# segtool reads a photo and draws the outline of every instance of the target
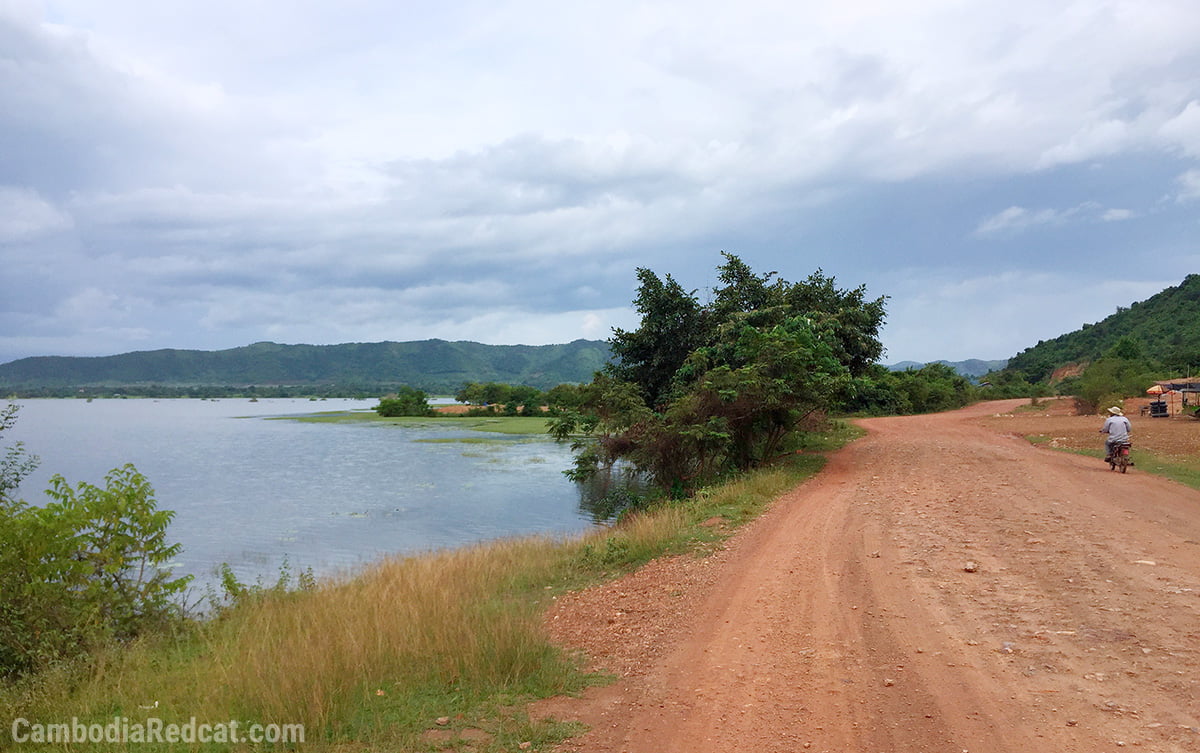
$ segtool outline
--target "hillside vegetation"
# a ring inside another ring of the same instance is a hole
[[[1138,345],[1143,355],[1161,364],[1165,369],[1182,375],[1200,365],[1200,275],[1190,274],[1177,286],[1168,288],[1144,301],[1119,308],[1117,312],[1095,324],[1086,324],[1080,329],[1047,341],[1041,341],[1013,357],[1006,367],[1030,382],[1047,381],[1056,368],[1071,364],[1090,363],[1096,361],[1116,346],[1125,337]]]
[[[964,361],[951,361],[941,360],[925,363],[914,361],[904,361],[887,365],[886,368],[891,371],[901,371],[918,370],[931,364],[938,364],[946,366],[963,376],[974,378],[982,377],[988,374],[1005,368],[1008,360],[991,360],[969,359]]]
[[[601,341],[578,340],[567,344],[537,346],[515,345],[488,345],[471,342],[434,341],[359,343],[331,345],[288,345],[266,342],[220,351],[164,349],[101,357],[31,357],[0,365],[0,391],[19,393],[48,388],[115,387],[147,385],[170,387],[209,385],[231,386],[314,385],[341,385],[365,390],[402,384],[433,393],[452,393],[468,381],[490,381],[548,389],[562,383],[586,383],[609,359],[608,345]]]

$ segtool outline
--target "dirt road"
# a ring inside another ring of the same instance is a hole
[[[991,403],[948,414],[862,421],[871,434],[834,455],[823,474],[785,496],[713,557],[663,559],[616,583],[563,597],[547,621],[559,641],[588,650],[598,664],[622,675],[618,682],[575,700],[557,699],[539,709],[548,715],[584,720],[593,729],[561,750],[641,753],[743,751],[1092,753],[1123,748],[1156,751],[1200,751],[1200,493],[1138,471],[1114,475],[1097,459],[1047,450],[984,426],[981,420],[1015,404]]]

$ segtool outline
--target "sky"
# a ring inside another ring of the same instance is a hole
[[[322,344],[439,338],[501,344],[547,344],[609,337],[613,327],[635,328],[636,268],[669,274],[704,301],[724,251],[793,282],[820,269],[841,287],[888,297],[883,362],[1005,358],[1177,284],[1200,267],[1200,8],[1196,0],[841,0],[634,2],[317,0],[0,0],[0,362],[36,355],[100,355],[163,348],[216,350],[263,341]]]

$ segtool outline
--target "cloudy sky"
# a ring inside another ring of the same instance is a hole
[[[607,337],[613,326],[631,326],[636,267],[669,273],[704,297],[723,249],[794,281],[820,268],[846,286],[889,297],[885,361],[1006,357],[1176,284],[1200,267],[1200,8],[1196,0],[842,0],[634,2],[317,0],[0,0],[0,362],[32,355],[97,355],[166,347],[220,349],[261,341],[320,343],[436,338],[538,344]]]

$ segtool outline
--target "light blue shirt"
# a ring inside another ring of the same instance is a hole
[[[1130,421],[1126,417],[1113,415],[1106,419],[1101,431],[1109,435],[1108,441],[1113,444],[1127,442],[1129,441],[1132,429]]]

